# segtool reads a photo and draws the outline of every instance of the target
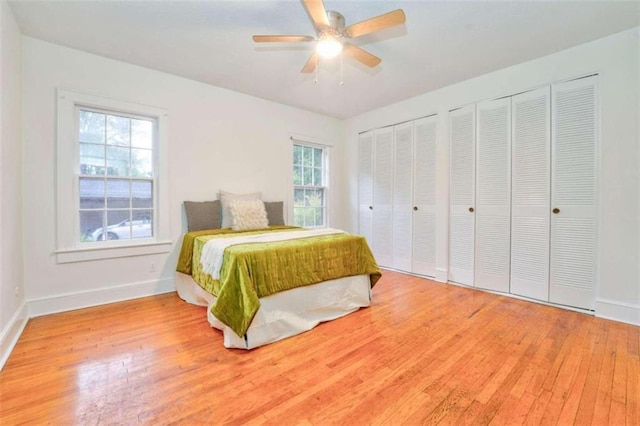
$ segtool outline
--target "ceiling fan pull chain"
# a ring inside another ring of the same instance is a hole
[[[343,53],[341,50],[340,57],[340,85],[342,86],[344,82],[343,63]]]

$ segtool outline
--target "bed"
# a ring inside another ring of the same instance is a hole
[[[337,230],[310,230],[277,224],[281,220],[270,220],[268,228],[239,230],[213,228],[187,232],[184,236],[176,274],[175,286],[180,297],[187,302],[207,307],[207,316],[211,326],[222,330],[224,347],[251,349],[310,330],[320,323],[344,316],[370,304],[372,288],[382,275],[364,238]],[[224,254],[218,270],[206,256],[211,254],[210,246],[217,246]]]

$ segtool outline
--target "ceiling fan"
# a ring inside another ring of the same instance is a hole
[[[381,62],[380,58],[349,42],[346,40],[358,37],[404,23],[406,19],[403,9],[398,9],[345,27],[345,19],[340,13],[333,11],[326,11],[322,0],[301,0],[312,21],[317,37],[302,35],[253,35],[253,41],[258,43],[267,42],[316,42],[316,49],[302,69],[302,73],[312,73],[316,68],[319,57],[326,58],[334,57],[342,52],[352,57],[366,66],[375,67]]]

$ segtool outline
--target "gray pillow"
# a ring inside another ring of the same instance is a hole
[[[186,213],[188,232],[211,229],[221,229],[221,205],[219,200],[214,201],[196,202],[188,201],[184,201],[184,204]]]
[[[283,202],[282,201],[278,202],[264,202],[265,208],[267,212],[268,221],[270,226],[281,225],[285,225],[283,214]]]

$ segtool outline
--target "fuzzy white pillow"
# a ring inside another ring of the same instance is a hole
[[[237,194],[224,191],[220,189],[220,197],[222,216],[221,228],[232,228],[233,223],[232,222],[233,218],[229,208],[231,201],[236,200],[250,201],[251,200],[261,200],[261,194],[260,192],[244,194]]]
[[[260,200],[252,200],[248,201],[242,200],[233,200],[228,204],[232,219],[232,230],[250,230],[266,228],[268,227],[268,221],[267,214],[264,203]]]

